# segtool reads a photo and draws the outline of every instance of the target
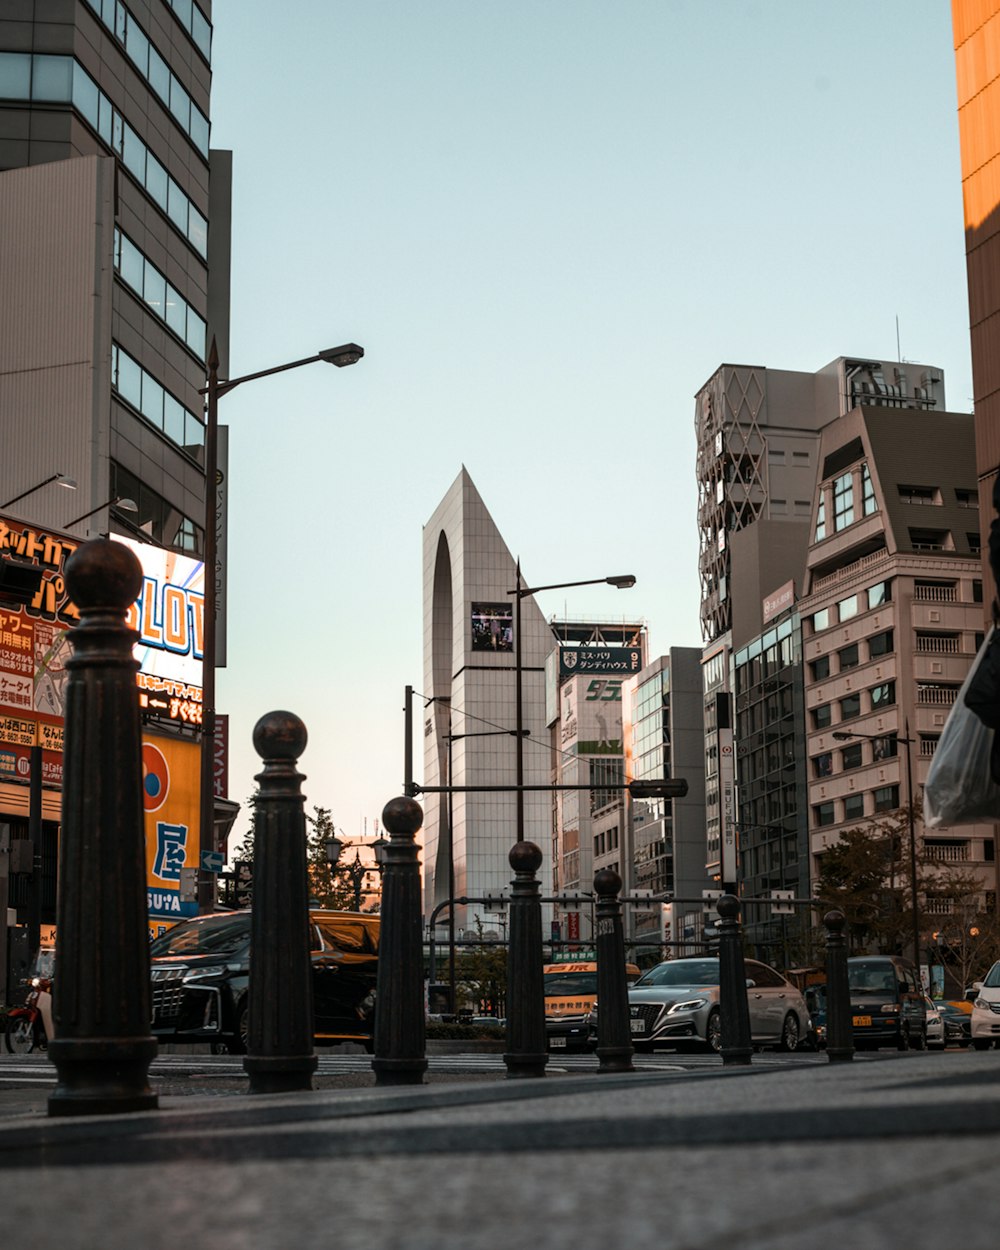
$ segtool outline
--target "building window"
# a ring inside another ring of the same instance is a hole
[[[821,491],[818,503],[816,526],[814,536],[814,541],[819,542],[826,538],[825,494]]]
[[[892,653],[894,644],[893,630],[890,629],[871,636],[868,641],[869,657],[873,659]]]
[[[978,500],[978,495],[975,490],[967,489],[955,488],[956,506],[977,510],[979,505]]]
[[[874,809],[875,813],[898,809],[899,805],[899,785],[890,785],[874,789],[873,793],[874,801]]]
[[[125,283],[155,316],[173,329],[191,352],[202,362],[206,357],[206,323],[169,284],[160,272],[117,226],[114,237],[114,256],[115,270]]]
[[[833,824],[835,819],[833,802],[825,802],[814,806],[813,810],[815,826],[821,827]]]
[[[204,426],[197,416],[185,407],[117,344],[112,343],[112,389],[125,401],[186,454],[202,463],[205,432]]]
[[[980,532],[976,532],[967,532],[966,537],[970,552],[975,555],[981,554],[981,537]]]
[[[844,747],[841,753],[842,761],[842,771],[858,768],[862,765],[862,746],[859,742],[848,746]]]
[[[856,643],[838,651],[839,670],[844,671],[859,665],[859,645]]]
[[[845,797],[844,802],[844,820],[857,820],[864,817],[864,795],[863,794],[850,794]]]
[[[861,701],[859,693],[853,693],[840,700],[840,719],[843,721],[859,716],[861,711]]]
[[[824,608],[814,613],[812,619],[812,625],[814,633],[826,630],[830,625],[830,609]]]
[[[870,690],[872,710],[877,711],[888,705],[896,703],[895,681],[890,681],[875,687]]]
[[[856,594],[846,598],[838,603],[838,614],[840,622],[844,622],[856,616],[858,612],[858,597]]]
[[[891,734],[872,739],[873,749],[873,758],[875,762],[895,757],[898,751],[897,734]]]
[[[822,729],[828,727],[832,722],[831,704],[826,704],[820,705],[813,709],[811,714],[814,729]]]
[[[867,463],[863,463],[861,471],[862,475],[862,505],[863,515],[866,516],[873,514],[877,509],[873,485],[869,470]]]
[[[822,778],[832,776],[832,753],[826,752],[813,758],[813,773],[816,778]]]
[[[830,673],[830,656],[823,656],[810,663],[810,670],[812,681],[818,681],[826,679]]]
[[[898,490],[900,502],[909,504],[926,505],[936,505],[942,503],[940,490],[935,487],[906,485],[900,484]]]
[[[868,606],[870,610],[880,606],[891,601],[891,581],[883,581],[868,588]]]
[[[111,496],[131,499],[137,504],[138,512],[128,517],[131,528],[141,529],[149,538],[160,544],[198,555],[204,550],[204,531],[165,499],[116,462],[111,461]]]
[[[834,531],[838,532],[854,522],[854,497],[853,476],[850,471],[833,480],[833,501]]]
[[[913,551],[941,551],[954,549],[954,543],[950,531],[945,530],[910,527],[908,532]]]

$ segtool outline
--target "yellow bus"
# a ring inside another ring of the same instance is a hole
[[[592,960],[549,964],[543,968],[547,1041],[548,1049],[589,1049],[588,1017],[597,995],[597,963]],[[640,969],[632,963],[626,963],[626,977],[629,985],[639,977]]]

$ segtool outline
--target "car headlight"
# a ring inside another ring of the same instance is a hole
[[[990,1006],[989,1001],[979,995],[974,1001],[973,1006],[982,1010],[987,1010]]]
[[[900,1010],[900,1005],[897,1003],[891,1003],[880,1006],[879,1011],[885,1014],[898,1014]]]
[[[708,1004],[709,999],[704,997],[700,997],[675,1003],[668,1010],[667,1014],[671,1014],[694,1011]]]
[[[203,979],[209,979],[219,977],[225,974],[231,965],[222,964],[208,967],[201,967],[187,971],[182,979],[182,983],[186,984]]]

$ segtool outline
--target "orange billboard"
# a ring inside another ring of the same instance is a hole
[[[199,832],[200,746],[193,740],[144,734],[142,748],[147,877],[147,902],[151,938],[178,921],[197,913],[197,902],[181,898],[182,869],[197,869],[200,857]]]

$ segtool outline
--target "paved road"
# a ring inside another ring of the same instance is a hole
[[[466,1080],[456,1070],[416,1088],[341,1087],[293,1096],[162,1097],[158,1113],[66,1121],[26,1112],[0,1121],[0,1151],[5,1223],[31,1250],[201,1250],[283,1250],[301,1243],[344,1250],[496,1250],[496,1246],[626,1250],[793,1250],[832,1243],[858,1250],[996,1249],[1000,1207],[1000,1052],[882,1053],[834,1066],[815,1056],[756,1056],[750,1068],[726,1069],[695,1056],[619,1077],[571,1070],[541,1081]],[[236,1081],[237,1060],[170,1055],[155,1066],[167,1075],[193,1069]],[[0,1071],[22,1081],[43,1078],[44,1064],[4,1057]],[[351,1056],[323,1056],[332,1069]],[[324,1079],[350,1080],[347,1070]]]

